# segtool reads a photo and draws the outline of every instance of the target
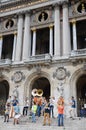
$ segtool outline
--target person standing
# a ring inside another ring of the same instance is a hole
[[[71,98],[71,116],[73,120],[75,116],[76,118],[76,102],[73,96]]]
[[[36,122],[36,118],[37,106],[35,102],[32,102],[32,106],[31,110],[32,114],[32,122],[36,123],[34,122]]]
[[[5,111],[4,118],[4,122],[9,122],[9,118],[10,110],[11,107],[9,103],[6,103]]]
[[[58,116],[58,126],[64,126],[64,116],[63,118],[64,114],[64,100],[62,96],[61,96],[58,101],[57,104]]]
[[[26,97],[24,104],[25,104],[24,108],[23,109],[23,115],[27,115],[28,114],[29,102],[28,98]]]
[[[50,126],[51,125],[50,116],[50,104],[46,99],[46,104],[44,108],[44,118],[43,125],[46,125],[46,118],[48,121],[48,125]]]
[[[21,115],[20,112],[20,108],[18,102],[15,107],[14,105],[14,114],[15,112],[13,124],[16,125],[14,124],[19,124],[19,119]]]
[[[14,117],[14,108],[18,103],[18,101],[15,96],[14,99],[12,101],[10,113],[10,118]]]
[[[53,119],[54,117],[54,108],[55,98],[54,97],[50,97],[50,114]]]

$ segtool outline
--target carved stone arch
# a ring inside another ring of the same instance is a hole
[[[4,113],[4,108],[9,95],[10,85],[9,86],[9,81],[7,77],[3,77],[5,78],[0,78],[0,109],[2,105],[2,108],[0,112],[0,115],[3,115]]]
[[[24,99],[26,95],[28,98],[28,94],[30,99],[31,97],[32,86],[34,82],[34,81],[40,78],[45,77],[49,82],[51,87],[50,75],[48,73],[41,71],[40,75],[39,73],[38,75],[37,72],[35,72],[28,76],[25,83],[24,88]]]
[[[73,95],[77,101],[77,97],[76,84],[78,79],[84,74],[86,74],[86,71],[83,70],[83,68],[79,68],[81,69],[76,70],[71,77],[70,82],[70,93],[71,97]]]

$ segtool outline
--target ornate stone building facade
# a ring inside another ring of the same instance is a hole
[[[23,106],[25,96],[31,100],[31,93],[33,89],[43,89],[43,97],[49,98],[49,96],[55,96],[56,103],[60,95],[63,95],[66,102],[72,96],[74,96],[77,102],[77,114],[79,114],[80,107],[86,103],[86,24],[86,4],[85,0],[1,0],[0,3],[0,100],[6,102],[8,95],[13,95],[15,91],[20,102],[21,110]]]

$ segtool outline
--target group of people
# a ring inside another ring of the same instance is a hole
[[[11,96],[9,96],[9,98],[7,100],[5,108],[4,121],[5,122],[9,122],[9,118],[14,118],[13,124],[16,124],[14,123],[19,124],[19,118],[21,114],[20,113],[19,101],[18,101],[15,96],[12,101]]]
[[[11,96],[10,95],[6,103],[6,108],[4,118],[4,122],[9,122],[9,118],[13,118],[12,117],[14,118],[13,123],[14,124],[19,124],[19,117],[20,119],[21,115],[26,116],[27,114],[27,116],[31,115],[32,119],[32,122],[35,123],[36,123],[36,116],[41,117],[39,116],[43,116],[43,125],[46,125],[47,121],[49,126],[51,125],[51,118],[55,118],[54,116],[54,112],[55,98],[53,97],[49,97],[51,98],[47,99],[44,97],[38,97],[36,96],[32,98],[32,102],[30,103],[28,98],[25,98],[24,106],[23,109],[22,114],[20,114],[20,110],[18,98],[17,100],[15,96],[13,100],[11,100]],[[57,119],[58,126],[64,126],[64,114],[65,102],[63,97],[61,96],[60,96],[57,102],[57,112],[58,116],[57,117],[58,121]],[[69,111],[70,115],[70,118],[74,119],[75,113],[76,103],[74,97],[71,97],[71,100],[69,104],[71,106]]]

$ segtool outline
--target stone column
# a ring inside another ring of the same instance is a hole
[[[49,52],[52,57],[53,53],[53,25],[51,25],[49,26],[50,30],[50,37],[49,48]]]
[[[15,61],[20,61],[21,60],[21,56],[22,46],[23,32],[23,15],[21,13],[18,17],[18,31],[17,35],[18,33],[17,38],[16,50]]]
[[[34,28],[32,29],[33,33],[33,37],[32,50],[32,56],[35,56],[36,52],[36,29]]]
[[[14,37],[13,48],[12,61],[15,61],[16,47],[17,37],[17,33],[15,31],[14,33]]]
[[[0,60],[2,55],[2,50],[3,38],[4,37],[0,36]]]
[[[25,23],[24,36],[23,49],[23,58],[22,56],[23,60],[27,60],[29,58],[31,49],[31,42],[30,44],[31,39],[30,26],[30,15],[31,14],[27,13],[25,15]]]
[[[71,48],[70,41],[70,31],[69,27],[70,29],[69,25],[68,12],[68,5],[65,1],[65,3],[63,3],[63,56],[68,56],[70,53]]]
[[[55,57],[61,56],[60,55],[60,9],[58,5],[56,5],[55,8],[55,21],[54,25],[55,23],[54,28],[54,53]]]
[[[77,39],[76,26],[76,21],[74,19],[72,22],[73,35],[73,50],[77,50]]]

